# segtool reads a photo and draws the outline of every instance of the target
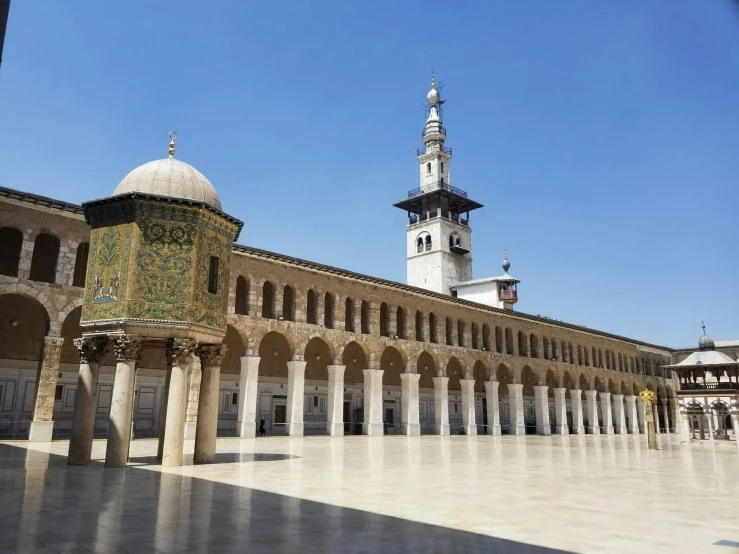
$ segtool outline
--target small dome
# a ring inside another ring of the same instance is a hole
[[[173,157],[148,162],[138,167],[129,173],[118,185],[113,193],[113,196],[136,192],[174,198],[203,202],[221,211],[220,199],[214,188],[205,176],[193,167]]]
[[[430,105],[434,106],[438,104],[440,101],[440,96],[438,91],[434,88],[432,88],[429,92],[427,96],[427,99]]]
[[[508,259],[507,252],[508,251],[505,251],[504,256],[504,260],[502,264],[502,268],[507,275],[509,268],[510,270],[510,263]]]
[[[714,350],[715,346],[714,342],[712,338],[704,334],[699,340],[699,350]]]

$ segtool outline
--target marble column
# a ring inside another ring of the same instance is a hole
[[[364,435],[377,436],[383,436],[384,432],[382,406],[383,408],[382,387],[382,377],[384,370],[378,369],[363,369],[364,381],[364,420],[362,424],[362,431]]]
[[[672,410],[673,419],[674,425],[674,433],[678,434],[682,434],[682,430],[681,425],[682,419],[679,410],[679,406],[677,397],[673,397],[670,402],[670,406]],[[736,430],[738,428],[732,427]]]
[[[525,425],[523,411],[523,399],[522,394],[523,384],[513,383],[508,384],[510,416],[510,433],[514,435],[525,435]]]
[[[166,356],[167,363],[165,377],[165,381],[160,411],[158,444],[157,459],[161,461],[163,454],[166,427],[167,407],[171,382],[172,368],[171,364],[172,359],[168,352]]]
[[[662,404],[662,409],[663,421],[665,432],[666,433],[670,433],[670,423],[668,411],[668,407],[667,402],[663,401]]]
[[[287,362],[288,374],[288,378],[286,420],[286,434],[295,437],[302,437],[304,434],[304,417],[305,369],[307,362],[294,360]]]
[[[579,389],[570,389],[570,395],[571,407],[573,422],[573,434],[584,434],[585,432],[582,403],[582,391]]]
[[[94,435],[98,397],[99,366],[102,358],[105,354],[108,346],[108,338],[104,336],[89,337],[74,339],[74,344],[80,354],[80,367],[74,401],[74,408],[67,464],[72,465],[86,465],[90,463],[92,446]]]
[[[598,392],[595,390],[585,390],[586,404],[588,415],[588,433],[596,435],[600,434],[599,418],[597,400],[597,396]]]
[[[200,345],[196,352],[200,360],[201,370],[201,382],[198,406],[193,460],[195,464],[213,463],[215,461],[220,389],[220,371],[223,358],[226,352],[226,346],[221,344]]]
[[[477,431],[475,407],[474,379],[460,379],[460,381],[462,400],[462,410],[463,430],[466,435],[477,436]]]
[[[557,434],[565,435],[569,434],[569,429],[567,420],[566,401],[566,388],[554,388],[553,393],[554,391],[555,417],[556,418],[555,425],[555,429]]]
[[[690,441],[693,437],[693,434],[690,427],[690,417],[686,414],[682,415],[683,421],[683,434],[684,440]]]
[[[434,389],[435,425],[435,433],[439,435],[445,436],[450,434],[448,398],[448,384],[449,378],[442,376],[433,377]]]
[[[420,374],[416,373],[405,372],[400,374],[402,391],[401,394],[401,424],[402,434],[409,436],[420,436],[419,403],[419,384]]]
[[[636,403],[637,397],[634,395],[625,395],[626,408],[626,412],[628,416],[628,431],[632,434],[639,434],[639,426]]]
[[[637,412],[638,416],[639,428],[641,434],[647,434],[646,408],[644,402],[639,398],[637,398]]]
[[[548,393],[548,385],[542,385],[540,386],[534,386],[536,426],[536,434],[547,436],[551,435],[551,428],[549,416]]]
[[[661,430],[659,408],[657,402],[652,404],[652,411],[655,431],[656,435],[662,432]]]
[[[498,436],[502,434],[500,422],[499,397],[499,381],[485,381],[486,395],[486,404],[488,425],[486,430],[487,434]]]
[[[112,393],[109,425],[107,437],[105,467],[123,467],[127,466],[130,445],[131,425],[135,387],[135,374],[139,354],[140,338],[135,335],[124,334],[114,338],[113,347],[117,362]]]
[[[54,424],[53,415],[60,355],[64,338],[45,336],[39,358],[35,389],[35,396],[33,417],[29,431],[29,442],[47,442],[52,440]]]
[[[732,424],[732,429],[734,430],[735,438],[739,438],[736,434],[739,434],[739,414],[735,413],[731,413],[730,416]]]
[[[340,437],[344,436],[343,406],[344,400],[344,385],[345,365],[328,365],[328,403],[327,426],[327,435],[332,436]]]
[[[601,403],[601,410],[603,426],[603,430],[602,432],[609,435],[614,434],[613,422],[611,406],[611,392],[601,392],[599,395]]]
[[[255,438],[257,422],[256,419],[258,395],[258,371],[261,358],[256,356],[244,356],[240,358],[240,371],[238,416],[237,429],[240,438]]]
[[[188,392],[188,372],[192,354],[198,343],[189,339],[169,339],[167,346],[167,354],[170,378],[162,456],[162,465],[168,467],[182,466],[184,440],[184,426],[185,422]]]
[[[620,394],[613,394],[612,399],[614,404],[615,418],[614,424],[615,426],[615,434],[627,434],[627,431],[625,422],[624,399],[624,395]]]
[[[708,424],[708,440],[710,441],[714,441],[714,429],[713,414],[711,409],[711,413],[710,411],[705,418],[707,420]]]
[[[194,440],[196,435],[197,422],[198,416],[200,389],[201,391],[202,371],[201,362],[199,356],[193,356],[190,364],[188,388],[188,396],[186,412],[185,431],[185,440]]]

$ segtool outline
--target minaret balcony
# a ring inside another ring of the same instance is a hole
[[[437,219],[438,218],[442,218],[464,226],[469,226],[469,219],[464,218],[452,212],[444,211],[437,211],[433,212],[429,212],[421,214],[413,214],[408,217],[408,225],[413,225]],[[467,253],[466,251],[461,253]]]
[[[517,290],[499,290],[499,300],[509,303],[516,303],[518,299],[517,296]]]
[[[412,198],[419,195],[440,190],[444,190],[455,194],[464,198],[468,197],[467,192],[452,186],[444,181],[442,180],[432,183],[426,184],[421,187],[408,191],[408,198]]]
[[[425,128],[422,131],[422,139],[428,135],[442,135],[446,138],[447,132],[446,128],[439,126],[433,126],[435,127]]]
[[[417,149],[417,157],[420,157],[429,154],[429,155],[436,154],[440,152],[449,156],[452,156],[452,149],[439,144],[438,149],[434,149],[434,145],[428,145],[428,151],[426,147]]]

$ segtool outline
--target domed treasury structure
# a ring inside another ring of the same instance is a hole
[[[223,354],[221,343],[226,333],[231,249],[243,223],[224,213],[216,190],[204,175],[190,165],[174,158],[174,143],[172,139],[168,158],[145,163],[132,171],[118,184],[111,196],[83,203],[85,218],[92,228],[88,267],[80,325],[83,335],[78,348],[90,367],[86,376],[81,370],[70,447],[69,463],[88,463],[92,435],[87,428],[94,423],[94,400],[85,396],[85,390],[96,390],[97,368],[102,353],[113,349],[117,362],[105,465],[125,465],[127,459],[135,373],[141,350],[165,350],[167,359],[166,416],[160,432],[160,454],[164,465],[181,465],[188,368],[193,356],[200,357],[204,386],[210,390],[201,399],[200,409],[204,410],[203,429],[198,426],[196,440],[196,461],[213,461],[217,418],[218,371]]]

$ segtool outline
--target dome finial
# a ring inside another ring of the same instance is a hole
[[[173,158],[175,153],[175,141],[178,135],[175,131],[170,131],[169,134],[170,140],[168,153],[170,158]]]
[[[510,267],[510,263],[508,259],[507,250],[504,250],[504,260],[502,266],[504,270],[505,274],[507,274]]]
[[[435,76],[435,72],[432,70],[431,84],[431,88],[434,89],[436,88]]]
[[[706,328],[704,321],[702,323],[703,334],[700,338],[699,343],[699,350],[703,351],[708,350],[715,350],[715,344],[712,338],[706,335],[705,327]]]
[[[704,337],[706,334],[706,330],[705,332],[706,327],[704,322],[702,319],[701,325],[702,327]]]

